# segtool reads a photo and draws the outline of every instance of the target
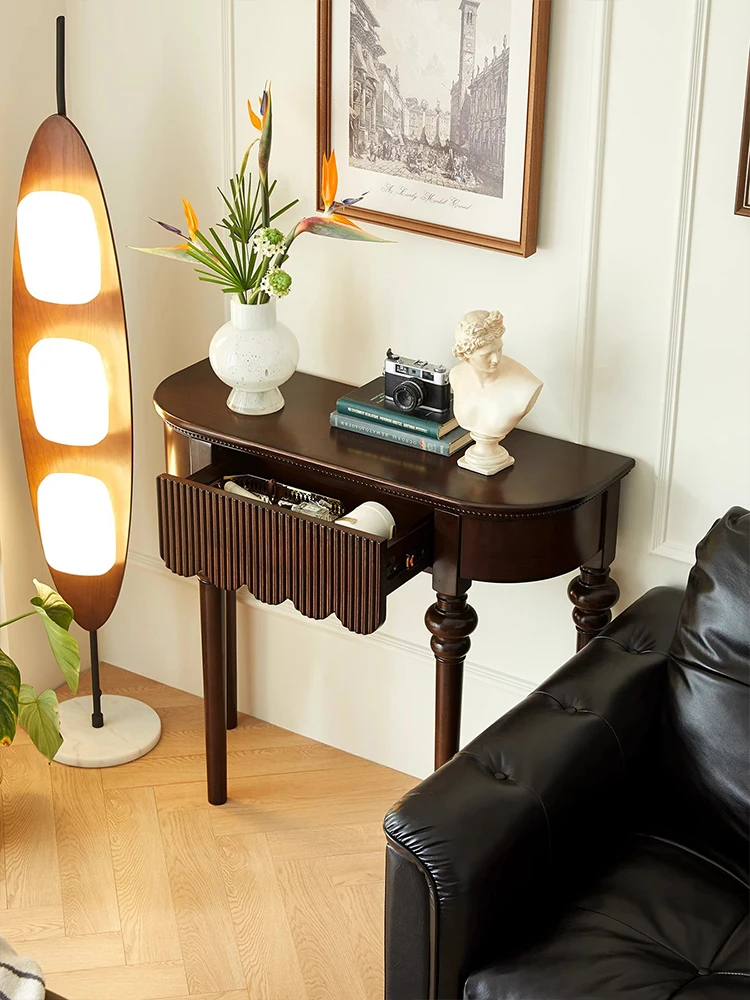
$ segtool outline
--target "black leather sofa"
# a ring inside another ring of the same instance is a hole
[[[386,1000],[621,1000],[732,1000],[750,996],[749,840],[750,513],[733,507],[700,543],[686,592],[663,588],[650,591],[532,694],[401,800],[387,815],[386,936]]]

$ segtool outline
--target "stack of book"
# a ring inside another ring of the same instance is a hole
[[[459,426],[455,418],[440,423],[425,417],[402,412],[387,405],[385,393],[385,382],[382,376],[365,385],[339,398],[335,410],[330,416],[330,422],[333,427],[384,440],[444,456],[451,456],[471,441],[470,434]]]

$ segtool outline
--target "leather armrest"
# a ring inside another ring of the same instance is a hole
[[[386,998],[390,1000],[461,997],[466,976],[492,938],[493,947],[522,933],[525,912],[533,913],[536,926],[545,909],[595,867],[597,855],[613,851],[615,838],[624,825],[632,827],[631,784],[653,739],[666,679],[666,658],[683,592],[661,587],[642,597],[545,683],[397,803],[387,816]],[[428,934],[429,948],[416,938]]]

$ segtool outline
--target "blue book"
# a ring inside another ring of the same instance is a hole
[[[385,395],[385,379],[381,376],[369,383],[344,395],[337,400],[336,408],[338,412],[362,419],[374,421],[388,426],[418,434],[424,437],[442,438],[458,427],[458,421],[452,416],[446,421],[442,422],[412,413],[405,413],[397,409],[388,407]]]
[[[445,456],[453,455],[471,441],[470,433],[458,426],[440,439],[429,437],[383,424],[334,411],[330,416],[330,422],[333,427],[380,439],[424,451]]]

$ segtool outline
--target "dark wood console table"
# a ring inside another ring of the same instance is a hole
[[[330,428],[328,416],[348,385],[297,372],[284,387],[285,409],[267,417],[242,417],[226,408],[227,387],[216,378],[206,360],[168,377],[155,392],[155,405],[165,424],[167,473],[158,480],[161,555],[169,569],[182,576],[199,576],[209,803],[226,802],[226,729],[236,727],[236,590],[245,585],[262,602],[276,604],[289,598],[304,616],[321,619],[334,613],[346,627],[363,635],[375,631],[385,620],[387,595],[424,570],[431,571],[437,598],[424,616],[436,661],[435,766],[440,766],[458,750],[464,662],[478,617],[466,598],[472,581],[510,583],[551,578],[580,567],[568,588],[580,648],[607,624],[620,591],[608,573],[615,554],[620,484],[635,464],[632,459],[516,429],[505,441],[517,464],[489,479],[457,467],[456,461]],[[398,530],[388,542],[284,509],[242,498],[214,486],[223,474],[252,473],[340,498],[348,509],[369,498],[383,502],[394,514]]]

